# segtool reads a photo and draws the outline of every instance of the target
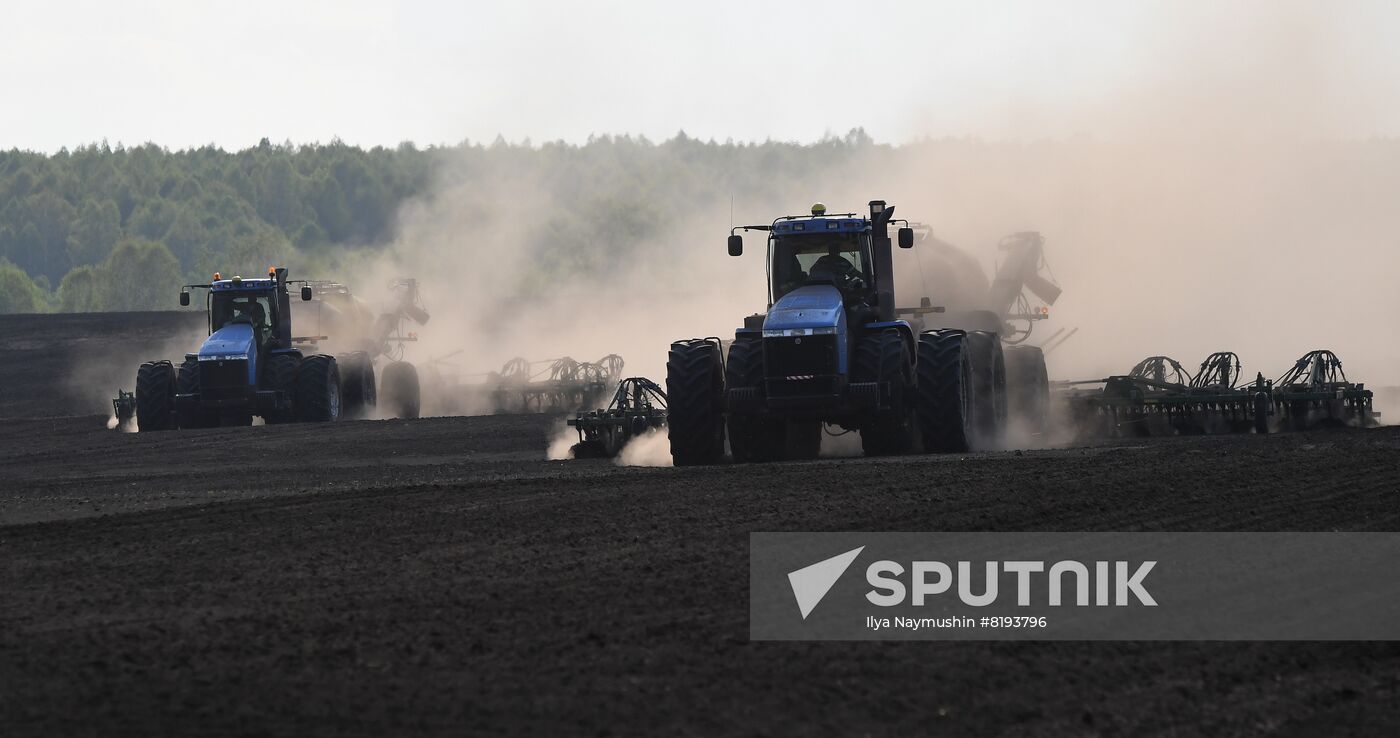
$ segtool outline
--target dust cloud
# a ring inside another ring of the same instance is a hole
[[[651,430],[643,434],[632,438],[621,450],[613,462],[619,466],[633,466],[666,467],[673,465],[668,436],[663,431]]]
[[[550,440],[547,447],[546,458],[551,461],[573,459],[572,446],[578,442],[578,436],[576,430],[566,425],[565,421],[561,419],[555,422],[549,435]]]
[[[185,353],[196,349],[203,337],[203,332],[195,329],[178,330],[175,335],[158,339],[138,340],[131,343],[92,341],[99,345],[88,350],[72,350],[72,369],[61,381],[62,392],[68,397],[66,404],[74,411],[84,408],[100,408],[107,416],[106,425],[108,429],[131,433],[138,431],[136,418],[121,424],[113,412],[112,400],[120,390],[134,390],[136,377],[140,364],[147,361],[170,359],[177,369]]]

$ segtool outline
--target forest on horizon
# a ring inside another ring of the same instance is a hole
[[[410,143],[366,149],[338,142],[306,145],[261,143],[235,152],[212,146],[172,151],[150,143],[130,147],[100,143],[47,154],[18,150],[0,151],[0,313],[173,309],[178,285],[207,280],[214,271],[258,273],[268,265],[295,263],[302,275],[346,279],[328,271],[345,253],[385,248],[394,239],[399,208],[448,181],[486,188],[509,172],[528,171],[560,195],[548,214],[551,249],[599,266],[613,260],[604,251],[634,243],[655,228],[636,211],[643,199],[652,213],[678,212],[736,169],[748,180],[776,174],[787,180],[861,151],[889,150],[858,129],[811,144],[703,142],[683,134],[659,143],[633,136],[594,136],[584,144],[472,143],[421,149]],[[529,214],[532,203],[523,202],[522,214]]]

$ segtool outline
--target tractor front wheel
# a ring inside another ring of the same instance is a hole
[[[995,333],[983,331],[972,331],[966,335],[972,354],[972,365],[975,391],[973,403],[978,430],[977,434],[982,448],[989,447],[1002,441],[1008,413],[1006,372],[1004,355],[1000,340]]]
[[[912,407],[908,397],[912,371],[909,348],[904,338],[898,331],[890,329],[862,337],[857,345],[854,366],[854,377],[856,382],[878,382],[881,387],[882,408],[861,427],[860,433],[863,450],[867,456],[897,455],[909,452],[912,447],[914,425]]]
[[[327,355],[313,355],[302,361],[296,376],[295,412],[298,422],[326,422],[339,420],[342,409],[342,400],[339,369],[335,358]]]
[[[725,434],[724,409],[724,365],[718,340],[694,339],[673,343],[668,354],[667,369],[667,387],[669,442],[674,463],[678,466],[712,464],[717,462],[723,457]]]
[[[919,338],[917,371],[918,375],[916,416],[926,452],[966,452],[977,444],[972,356],[966,334],[959,330],[940,330],[922,333]]]
[[[179,427],[188,429],[217,427],[220,423],[217,411],[207,410],[199,406],[198,401],[200,394],[200,377],[197,359],[186,359],[179,368],[177,383],[179,394],[193,396],[193,401],[187,401],[186,406],[177,408]]]
[[[296,377],[301,360],[295,353],[274,354],[269,358],[264,369],[264,385],[268,388],[280,392],[287,405],[268,410],[263,416],[266,423],[277,424],[294,422],[296,418],[294,407],[296,392]]]
[[[765,462],[781,460],[784,456],[787,426],[784,421],[756,413],[738,413],[730,409],[727,415],[727,429],[730,448],[735,462]],[[750,388],[762,393],[764,368],[761,342],[755,339],[736,340],[730,347],[725,368],[725,389]]]
[[[368,417],[376,405],[377,397],[373,363],[365,352],[351,352],[337,357],[337,363],[341,371],[343,403],[343,412],[345,417],[359,419]]]
[[[176,384],[175,371],[170,361],[144,362],[138,369],[135,395],[138,430],[142,432],[170,430],[176,427],[175,406],[175,397]]]
[[[1040,347],[1028,346],[1014,346],[1005,348],[1006,383],[1010,415],[1026,432],[1041,437],[1048,432],[1050,411],[1048,378],[1044,355]]]

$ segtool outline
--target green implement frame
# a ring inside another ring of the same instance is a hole
[[[1260,379],[1245,386],[1238,386],[1240,363],[1234,352],[1216,352],[1202,362],[1200,372],[1194,376],[1175,360],[1165,356],[1152,356],[1138,363],[1128,374],[1071,384],[1099,384],[1102,388],[1090,390],[1070,389],[1065,398],[1077,429],[1083,434],[1099,436],[1127,435],[1142,436],[1267,431],[1271,408],[1266,380]]]
[[[571,449],[573,458],[607,458],[616,456],[632,438],[667,426],[667,395],[657,384],[646,378],[633,377],[621,380],[608,407],[598,410],[579,413],[566,423],[577,430],[579,441]]]
[[[1169,356],[1153,356],[1138,363],[1128,374],[1093,380],[1059,383],[1060,398],[1079,434],[1095,436],[1144,436],[1211,433],[1271,432],[1334,425],[1367,427],[1377,425],[1379,414],[1373,410],[1373,393],[1362,384],[1349,382],[1335,353],[1327,350],[1313,350],[1303,356],[1280,378],[1271,382],[1258,373],[1254,381],[1240,385],[1240,358],[1232,352],[1216,352],[1207,357],[1194,376]]]

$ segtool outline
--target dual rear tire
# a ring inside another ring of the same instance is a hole
[[[294,415],[297,422],[331,422],[341,419],[343,407],[342,389],[338,364],[334,357],[325,355],[313,355],[302,360],[295,376]]]
[[[419,376],[415,367],[408,362],[397,361],[386,365],[382,378],[383,399],[381,404],[388,415],[399,418],[414,419],[420,417],[421,407],[421,392]]]
[[[145,362],[138,368],[135,397],[138,429],[143,432],[170,430],[176,427],[175,399],[176,387],[176,372],[171,362],[167,361]]]
[[[1043,352],[1039,347],[1027,346],[1013,346],[1005,349],[1006,383],[1011,420],[1018,428],[1032,435],[1043,436],[1049,430],[1050,406],[1048,376]]]
[[[725,369],[718,339],[695,339],[673,343],[668,354],[667,369],[668,431],[673,462],[678,466],[714,464],[724,455],[725,437],[724,405]]]
[[[352,352],[335,357],[339,368],[342,399],[342,412],[345,417],[355,419],[367,418],[372,414],[377,402],[376,381],[373,363],[365,352]]]
[[[977,439],[977,425],[975,421],[975,388],[973,379],[972,352],[965,332],[953,330],[926,332],[919,337],[917,408],[916,413],[923,446],[926,452],[964,452],[972,448]]]
[[[991,448],[998,443],[1007,418],[1006,369],[1000,342],[993,333],[941,330],[922,333],[919,341],[918,382],[916,414],[924,451],[932,453],[958,453]]]

